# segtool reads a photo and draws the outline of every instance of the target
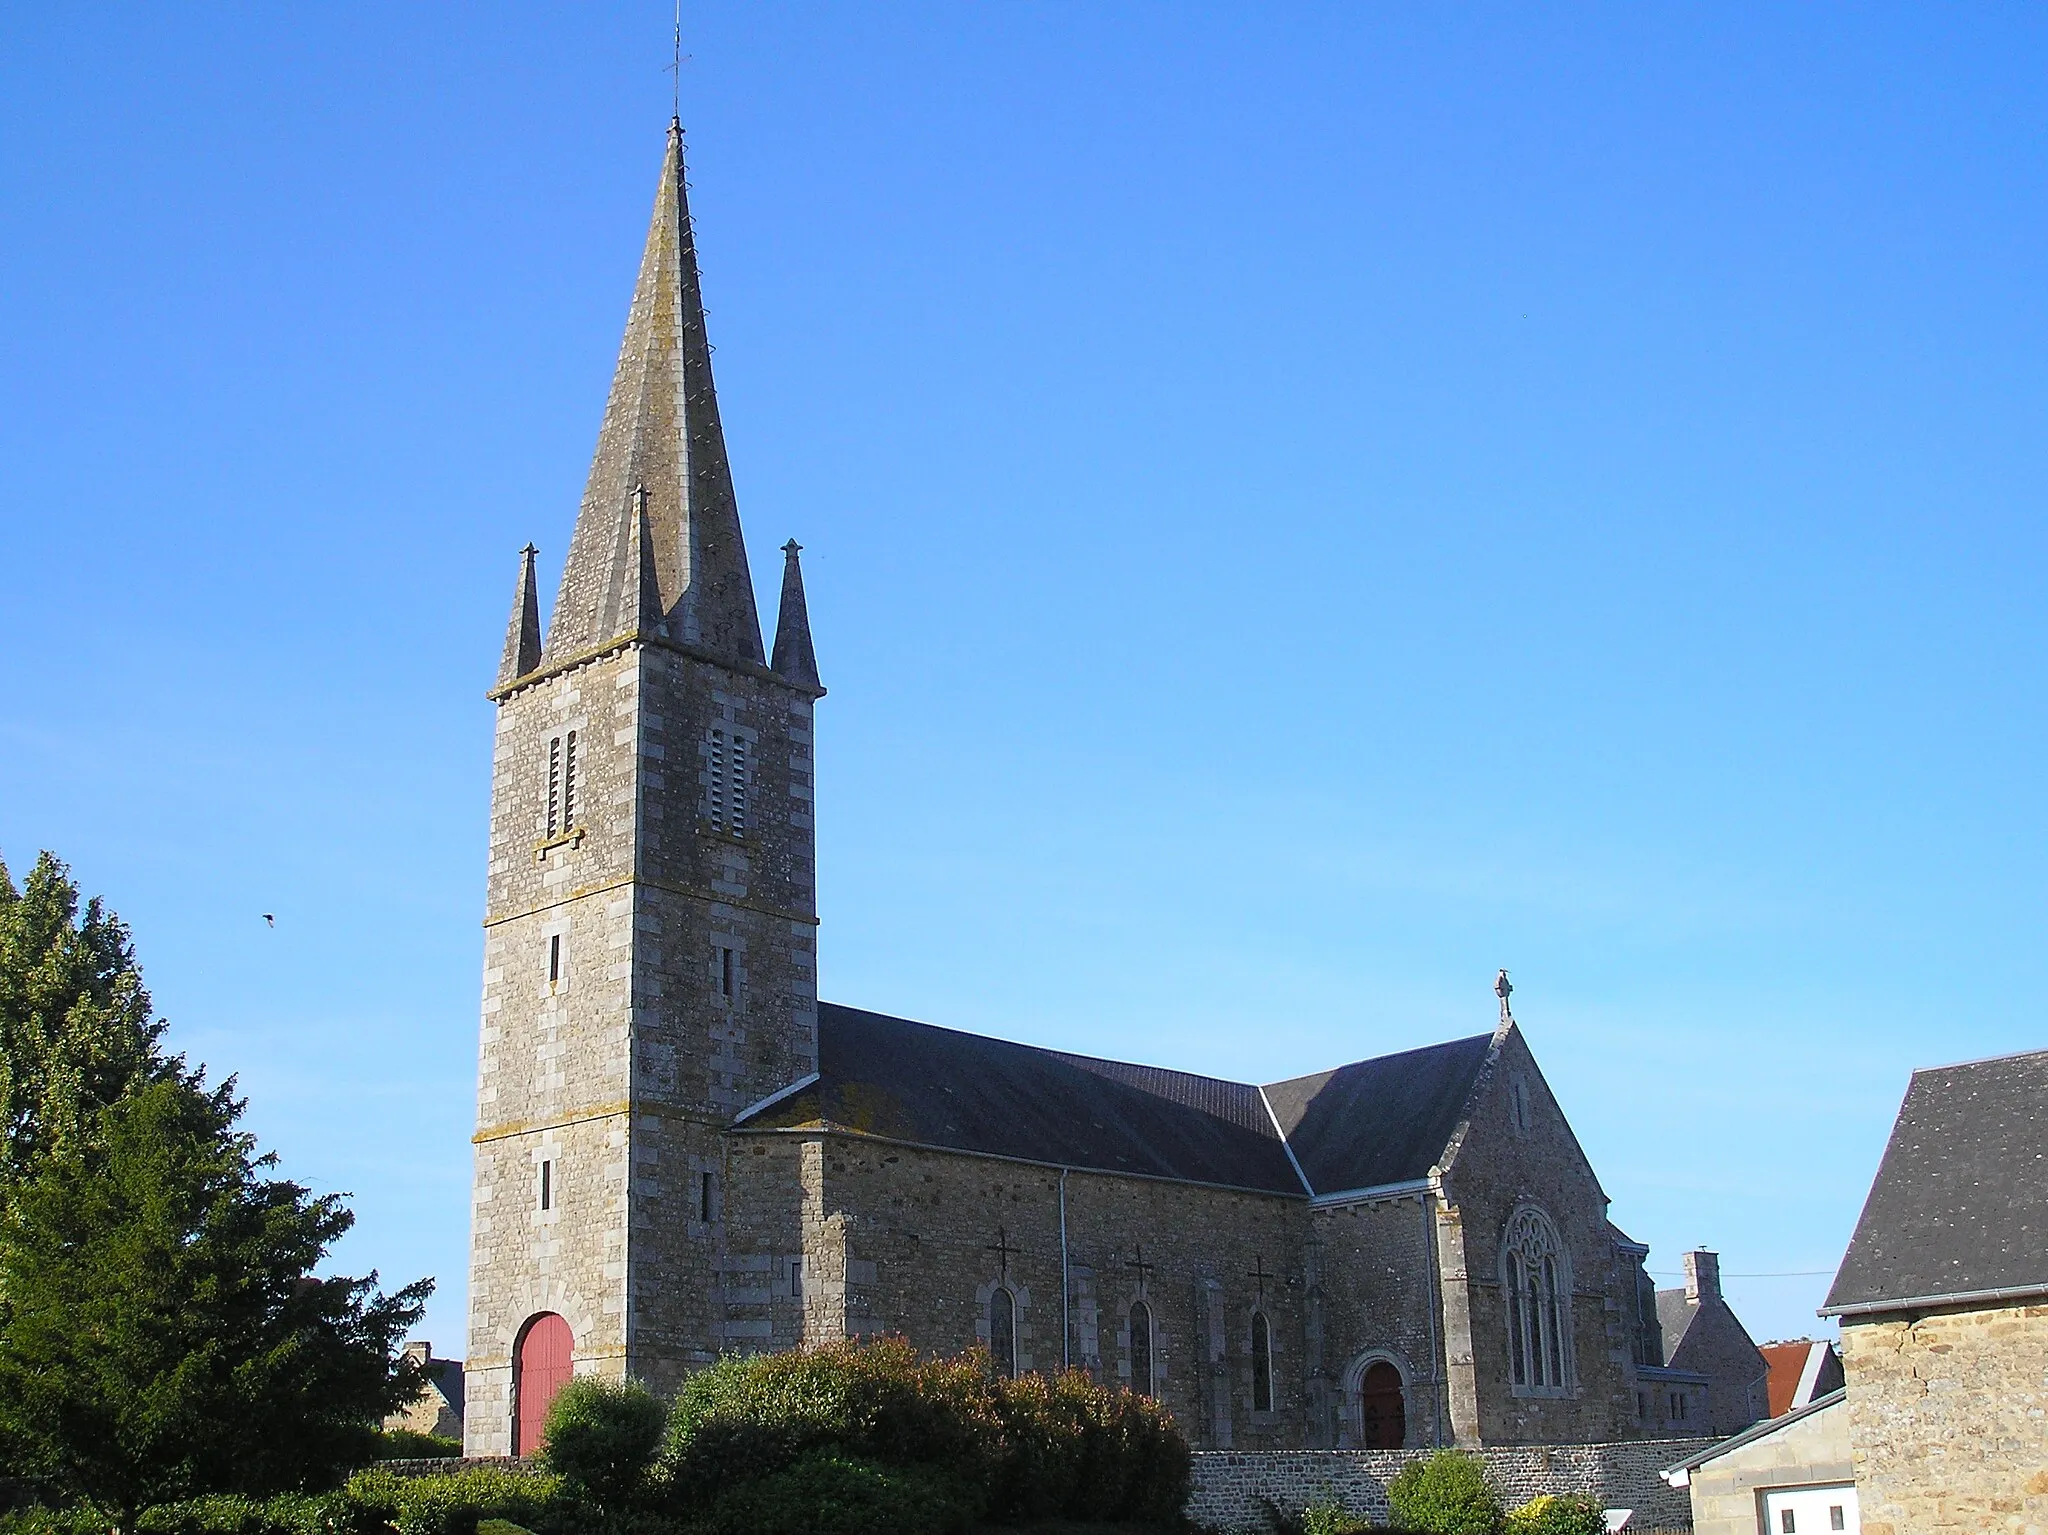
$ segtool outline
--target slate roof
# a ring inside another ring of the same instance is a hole
[[[1426,1178],[1456,1130],[1493,1042],[1492,1034],[1481,1035],[1341,1066],[1333,1070],[1270,1085],[1265,1095],[1306,1177],[1319,1195]]]
[[[1701,1308],[1689,1299],[1685,1288],[1679,1287],[1656,1290],[1656,1309],[1664,1346],[1664,1356],[1667,1361],[1675,1357]]]
[[[823,1002],[819,1009],[820,1070],[816,1078],[740,1117],[746,1130],[828,1127],[945,1149],[1008,1157],[1049,1165],[1140,1175],[1302,1197],[1305,1191],[1258,1086],[1028,1046]],[[1308,1173],[1317,1193],[1365,1186],[1425,1176],[1448,1142],[1483,1063],[1491,1035],[1360,1063],[1267,1090],[1290,1141],[1299,1134],[1327,1179]]]
[[[1822,1315],[1869,1312],[1940,1301],[1997,1298],[1998,1292],[2048,1292],[2048,1091],[2048,1050],[1915,1072],[1874,1181]]]

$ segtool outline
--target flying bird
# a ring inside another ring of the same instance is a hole
[[[275,924],[275,919],[274,914],[268,913],[264,913],[262,916],[268,926],[274,928]]]

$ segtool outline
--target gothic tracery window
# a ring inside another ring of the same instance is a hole
[[[1540,1211],[1526,1206],[1511,1219],[1502,1246],[1502,1294],[1506,1314],[1511,1384],[1516,1391],[1527,1394],[1553,1394],[1569,1389],[1572,1371],[1570,1284],[1565,1255],[1554,1226]]]

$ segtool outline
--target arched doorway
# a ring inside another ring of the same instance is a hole
[[[1392,1363],[1382,1360],[1369,1365],[1360,1379],[1360,1418],[1363,1447],[1369,1449],[1398,1449],[1403,1447],[1406,1433],[1405,1408],[1400,1372]]]
[[[567,1322],[555,1313],[542,1313],[530,1319],[522,1330],[514,1355],[513,1387],[516,1413],[513,1454],[528,1455],[542,1447],[547,1412],[555,1397],[573,1372],[573,1335]]]

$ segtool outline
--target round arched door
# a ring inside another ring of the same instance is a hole
[[[544,1429],[548,1408],[573,1371],[573,1335],[566,1321],[555,1313],[544,1313],[531,1318],[522,1331],[514,1358],[514,1395],[516,1414],[513,1453],[526,1456],[539,1449],[544,1441]]]
[[[1403,1447],[1406,1432],[1404,1399],[1400,1374],[1394,1365],[1383,1360],[1373,1364],[1365,1370],[1360,1382],[1360,1415],[1363,1446],[1368,1449],[1399,1449]]]

